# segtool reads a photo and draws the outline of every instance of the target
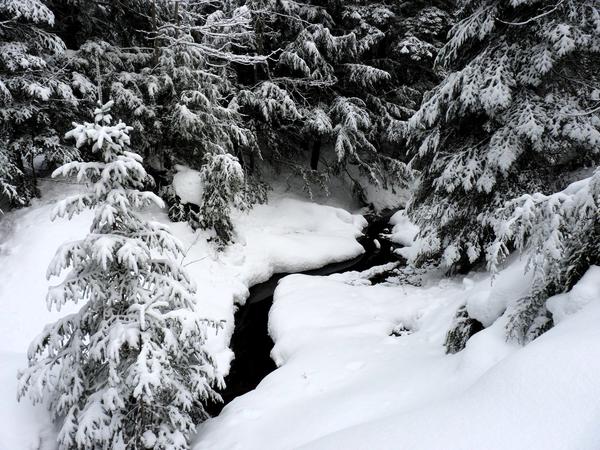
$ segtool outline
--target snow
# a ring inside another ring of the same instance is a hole
[[[177,171],[173,177],[173,185],[176,193],[180,198],[183,204],[191,203],[199,206],[202,202],[202,197],[203,189],[200,172],[183,165],[175,165],[176,172]]]
[[[16,399],[17,385],[16,372],[26,364],[25,354],[2,350],[0,354],[1,365],[0,366],[0,450],[53,450],[57,447],[54,443],[56,434],[48,413],[43,407],[33,407],[29,401],[17,403]],[[3,327],[2,329],[3,336],[7,336]]]
[[[380,184],[375,184],[365,181],[362,186],[364,191],[365,201],[374,207],[375,211],[382,211],[388,209],[395,209],[399,207],[402,207],[408,203],[409,197],[409,189],[401,189],[397,188],[393,189],[384,187]]]
[[[268,279],[275,273],[306,270],[356,257],[365,251],[356,240],[366,223],[362,216],[351,214],[339,208],[311,203],[283,192],[272,192],[268,205],[259,205],[248,213],[235,212],[233,221],[238,231],[237,242],[224,253],[216,252],[207,232],[194,232],[184,223],[169,223],[171,230],[187,250],[183,262],[198,288],[197,299],[198,314],[224,323],[224,328],[209,337],[209,348],[215,353],[221,374],[227,374],[232,355],[228,345],[233,329],[234,303],[244,303],[250,286]],[[0,357],[3,362],[0,368],[0,377],[3,381],[0,400],[0,449],[18,450],[36,447],[40,438],[46,445],[55,435],[43,406],[31,407],[28,398],[16,403],[16,372],[27,365],[26,351],[30,342],[42,329],[44,325],[78,308],[67,303],[60,313],[47,311],[44,303],[49,282],[45,278],[47,266],[59,246],[67,241],[83,238],[88,231],[93,216],[87,212],[68,220],[49,221],[55,202],[83,187],[75,184],[42,181],[41,191],[45,193],[43,199],[34,201],[31,207],[8,213],[0,223],[0,302],[3,306],[3,313],[0,317]],[[147,212],[150,219],[168,223],[165,211],[155,209]]]
[[[513,258],[507,268],[497,277],[493,281],[486,277],[486,282],[478,289],[474,289],[467,295],[466,303],[468,315],[482,323],[484,327],[490,326],[502,315],[507,308],[510,302],[525,297],[529,294],[533,280],[533,271],[526,272],[526,267],[527,263],[526,259]]]
[[[413,245],[416,236],[419,230],[419,228],[411,222],[407,216],[406,210],[401,209],[392,215],[389,222],[393,227],[391,233],[388,237],[391,241],[406,247]]]
[[[418,246],[414,245],[419,229],[418,227],[410,221],[405,210],[401,209],[392,215],[389,222],[392,227],[391,234],[384,236],[394,243],[401,245],[403,247],[395,249],[395,253],[403,257],[408,260],[411,260],[418,255]]]
[[[505,319],[496,312],[486,314],[492,325],[470,338],[466,349],[455,355],[445,355],[443,343],[456,309],[470,298],[504,299],[505,304],[516,301],[522,293],[523,263],[517,259],[499,274],[493,286],[488,275],[477,274],[467,279],[432,280],[424,287],[378,285],[374,286],[353,285],[347,276],[313,277],[294,275],[284,278],[278,286],[269,319],[270,333],[276,343],[272,355],[279,368],[260,383],[257,389],[232,401],[219,416],[201,424],[195,450],[212,449],[368,449],[535,449],[600,449],[600,433],[596,432],[600,416],[600,381],[596,375],[600,370],[600,304],[599,267],[593,267],[569,295],[582,299],[554,328],[524,348],[505,341]],[[390,332],[400,328],[408,330],[395,337]],[[555,298],[550,303],[565,302]]]
[[[598,294],[600,291],[600,267],[596,266],[592,266],[586,273],[578,283],[574,286],[572,290],[566,293],[559,294],[547,300],[547,309],[551,312],[555,322],[561,322],[571,315],[580,311],[593,302],[599,302],[600,298]]]
[[[334,443],[342,448],[367,448],[369,442],[377,442],[377,449],[396,448],[398,441],[410,449],[435,449],[444,443],[444,449],[465,449],[474,448],[497,449],[600,449],[600,435],[597,428],[600,412],[597,399],[600,394],[600,383],[593,377],[600,369],[600,352],[598,322],[600,318],[600,305],[595,304],[583,314],[578,314],[569,322],[564,322],[530,345],[514,353],[495,365],[462,394],[430,404],[409,413],[397,413],[379,421],[374,421],[330,435],[311,443],[307,448],[328,449]]]
[[[55,202],[46,201],[47,197],[68,195],[81,189],[80,185],[49,182],[42,183],[42,190],[49,192],[44,200],[34,200],[31,207],[9,213],[0,221],[0,302],[3,306],[3,312],[0,318],[0,330],[3,337],[0,341],[0,352],[24,352],[33,338],[39,333],[44,325],[74,310],[67,305],[60,313],[48,311],[45,304],[46,294],[49,284],[46,278],[46,270],[57,249],[61,244],[81,238],[86,234],[92,219],[92,214],[88,212],[75,216],[70,221],[59,219],[53,222],[49,219]]]

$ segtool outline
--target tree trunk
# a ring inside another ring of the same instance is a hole
[[[310,166],[312,170],[317,170],[318,168],[318,164],[320,157],[321,143],[320,139],[318,139],[313,142],[311,157]]]

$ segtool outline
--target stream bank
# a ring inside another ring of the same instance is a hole
[[[238,309],[235,315],[235,326],[230,345],[235,355],[228,375],[225,380],[226,386],[220,393],[224,403],[210,405],[208,409],[211,415],[216,416],[233,399],[255,389],[262,379],[277,368],[270,356],[274,344],[268,333],[268,316],[273,300],[273,294],[280,280],[291,273],[274,274],[268,281],[252,286],[246,303]],[[300,272],[300,274],[319,276],[325,276],[350,271],[361,271],[398,260],[398,256],[394,254],[395,244],[380,236],[389,232],[389,220],[393,212],[387,212],[377,216],[366,216],[368,223],[363,235],[358,240],[365,250],[363,254],[351,260],[330,264],[321,268]]]

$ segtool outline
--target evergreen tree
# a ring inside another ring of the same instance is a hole
[[[76,176],[78,180],[90,183],[89,192],[62,200],[53,212],[55,217],[71,216],[91,207],[95,212],[89,235],[83,239],[63,244],[48,268],[48,277],[60,275],[67,268],[72,268],[60,284],[49,288],[47,304],[58,309],[68,301],[84,303],[80,310],[47,326],[31,345],[29,352],[29,368],[20,373],[19,398],[28,393],[34,402],[46,401],[55,418],[61,420],[59,443],[62,448],[126,448],[185,449],[197,423],[206,417],[203,402],[220,398],[211,387],[222,382],[204,345],[207,322],[199,319],[194,309],[195,300],[193,283],[175,258],[181,254],[181,246],[163,225],[147,220],[136,210],[152,204],[162,207],[163,203],[154,193],[142,191],[147,175],[141,163],[141,157],[128,149],[130,128],[121,122],[113,124],[109,112],[112,102],[95,110],[95,122],[77,125],[66,136],[75,139],[78,147],[88,144],[103,158],[101,162],[72,162],[56,170],[54,176]]]
[[[60,117],[77,103],[66,73],[57,66],[56,61],[65,50],[64,42],[49,30],[54,25],[55,16],[42,0],[15,0],[0,2],[0,194],[8,198],[13,205],[24,205],[36,194],[34,158],[42,154],[48,162],[66,162],[77,156],[59,143],[54,128]]]
[[[178,3],[151,2],[154,21],[142,23],[145,28],[136,28],[136,33],[131,34],[127,28],[108,33],[102,26],[90,34],[87,41],[80,43],[71,67],[93,90],[97,86],[100,90],[97,95],[111,98],[115,101],[114,109],[133,126],[133,133],[149,163],[158,168],[169,167],[174,159],[199,168],[206,153],[228,151],[239,157],[242,152],[254,148],[252,134],[242,126],[241,118],[228,104],[235,91],[235,73],[231,64],[252,64],[263,59],[242,54],[251,39],[250,16],[245,8],[229,8],[224,2]],[[127,12],[112,4],[111,16],[118,16]],[[136,1],[129,8],[136,14],[142,14]]]
[[[101,41],[108,42],[116,47],[131,49],[146,47],[153,47],[152,42],[148,33],[159,25],[164,17],[174,8],[174,3],[163,0],[109,0],[102,2],[91,0],[66,1],[62,0],[47,0],[47,3],[56,16],[55,30],[69,49],[76,50],[89,41]]]
[[[568,245],[566,239],[582,227],[586,229],[593,225],[594,206],[582,206],[575,200],[561,204],[564,194],[546,196],[532,193],[561,191],[577,175],[577,170],[598,164],[600,139],[597,95],[600,41],[600,3],[596,1],[566,0],[550,4],[537,0],[464,0],[460,2],[462,19],[451,31],[449,40],[437,59],[450,72],[445,80],[429,94],[419,110],[409,121],[408,129],[414,144],[413,166],[422,170],[421,182],[410,209],[411,216],[421,228],[417,263],[432,261],[452,269],[466,269],[486,258],[494,269],[510,249],[531,247],[535,255],[532,263],[545,275],[536,281],[531,298],[522,301],[511,327],[525,329],[517,334],[533,337],[549,325],[543,305],[548,295],[572,285],[562,264],[588,245],[583,237]],[[585,198],[598,201],[591,181]],[[582,258],[576,273],[581,274]],[[551,274],[558,266],[563,268]]]

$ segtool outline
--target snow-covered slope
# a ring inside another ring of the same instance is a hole
[[[279,283],[270,317],[270,330],[276,344],[272,354],[280,368],[264,379],[257,389],[231,402],[219,416],[201,425],[195,450],[214,449],[274,450],[295,449],[456,449],[591,450],[600,448],[600,378],[600,268],[594,266],[568,297],[551,298],[550,307],[563,313],[557,326],[525,348],[505,343],[503,317],[494,321],[490,327],[472,337],[465,350],[455,355],[446,355],[442,345],[455,310],[467,299],[489,299],[493,305],[517,299],[529,282],[522,274],[523,262],[515,260],[491,287],[488,276],[451,282],[443,280],[424,288],[350,285],[350,277],[338,276],[326,277],[288,276]]]
[[[234,302],[244,303],[250,285],[267,280],[273,273],[304,270],[352,258],[365,251],[356,240],[365,224],[364,219],[338,208],[310,203],[287,194],[274,193],[268,205],[258,206],[247,214],[240,213],[233,219],[239,233],[238,241],[223,254],[216,253],[203,232],[194,233],[185,223],[171,224],[172,231],[185,245],[187,252],[183,261],[198,287],[198,315],[226,322],[224,328],[210,338],[209,345],[216,355],[221,372],[227,373],[232,354],[227,345],[233,329]],[[0,303],[4,310],[0,318],[0,450],[16,450],[36,448],[41,444],[53,448],[54,432],[43,407],[33,408],[25,398],[19,405],[16,401],[16,375],[18,368],[26,366],[26,353],[29,343],[42,329],[45,324],[75,308],[71,304],[60,312],[47,312],[45,298],[48,282],[45,277],[47,265],[60,243],[84,237],[89,227],[92,215],[86,214],[67,220],[50,221],[50,213],[56,200],[81,187],[73,184],[45,181],[40,187],[45,196],[30,207],[7,214],[0,222]],[[154,220],[168,221],[163,211],[148,211]]]

